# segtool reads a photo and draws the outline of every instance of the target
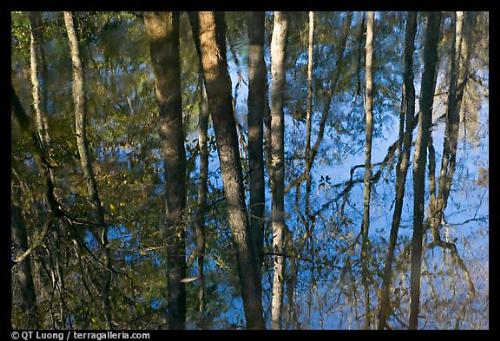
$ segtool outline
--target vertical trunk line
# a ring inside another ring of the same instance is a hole
[[[281,329],[282,319],[282,311],[284,280],[285,260],[283,256],[283,245],[285,228],[284,209],[284,121],[283,102],[285,87],[285,67],[286,57],[285,53],[287,32],[288,28],[288,20],[286,14],[282,12],[275,12],[271,52],[272,63],[271,67],[272,77],[271,131],[271,139],[273,178],[272,205],[272,220],[274,264],[274,274],[273,281],[271,310],[272,320],[272,328],[276,330]]]
[[[102,228],[99,242],[103,248],[105,263],[109,269],[103,275],[103,288],[102,297],[104,309],[105,325],[107,329],[112,329],[112,311],[110,298],[111,274],[111,256],[108,248],[107,231],[107,226],[105,225],[104,212],[100,199],[89,154],[90,154],[86,134],[86,105],[85,101],[83,68],[80,57],[80,52],[79,43],[73,16],[72,12],[64,12],[64,19],[68,37],[73,69],[73,94],[75,117],[75,131],[80,161],[88,191],[89,197],[94,206],[94,212],[97,222]]]
[[[443,144],[443,153],[439,177],[438,195],[436,200],[431,203],[431,225],[433,229],[434,241],[440,242],[440,228],[443,215],[446,207],[453,174],[454,173],[459,123],[459,113],[462,100],[464,86],[467,70],[467,58],[462,58],[463,49],[465,41],[463,39],[463,26],[464,12],[456,12],[454,20],[455,29],[452,36],[452,43],[450,57],[450,83],[448,95],[448,99],[447,118],[445,130],[445,138]]]
[[[144,21],[149,43],[151,62],[155,76],[156,92],[156,98],[159,108],[159,133],[162,145],[162,152],[165,163],[166,223],[167,251],[167,319],[169,329],[181,330],[185,329],[186,313],[186,290],[185,285],[182,281],[186,274],[185,243],[186,169],[186,163],[182,111],[180,59],[179,52],[179,12],[145,12]]]
[[[261,277],[260,270],[255,267],[256,250],[251,235],[251,230],[247,214],[241,164],[236,131],[236,124],[231,101],[231,87],[227,67],[225,40],[225,26],[223,12],[198,12],[189,14],[196,47],[202,64],[210,113],[213,121],[222,173],[225,197],[228,209],[228,218],[235,247],[246,322],[248,329],[265,329],[261,298]]]
[[[311,137],[312,114],[313,108],[313,58],[314,36],[314,11],[309,11],[309,24],[308,47],[307,83],[307,96],[306,119],[306,143],[305,152],[306,174],[306,185],[305,208],[306,217],[309,217],[311,184],[311,163],[310,159]],[[309,227],[305,229],[309,232]],[[308,222],[309,218],[305,220]]]
[[[204,324],[205,298],[204,260],[206,239],[205,232],[205,214],[208,188],[207,190],[208,170],[208,159],[209,155],[207,143],[208,138],[207,134],[208,128],[208,121],[209,117],[208,106],[206,95],[202,79],[201,81],[202,85],[200,88],[200,113],[198,129],[199,133],[200,165],[200,174],[198,186],[198,209],[196,223],[197,247],[199,248],[198,263],[198,275],[200,279],[200,286],[198,294],[199,305],[198,308],[198,312],[200,316],[199,321],[199,325],[203,328]]]
[[[266,109],[265,96],[266,67],[264,59],[264,37],[265,29],[264,25],[265,17],[265,12],[248,12],[247,17],[247,21],[249,44],[248,70],[249,78],[248,111],[248,145],[250,188],[250,203],[249,208],[252,237],[257,253],[255,259],[257,269],[261,269],[264,232],[265,194],[264,173],[263,144],[263,121]]]
[[[424,231],[423,224],[424,213],[425,171],[429,134],[432,118],[433,100],[435,88],[435,77],[437,62],[437,49],[441,19],[441,12],[433,12],[426,14],[428,18],[426,28],[424,42],[424,69],[422,77],[420,103],[420,111],[418,119],[419,125],[413,163],[414,193],[414,212],[413,231],[411,249],[410,300],[410,306],[409,329],[414,330],[418,328],[418,318],[420,298],[420,290],[422,255],[422,244]]]
[[[365,158],[364,191],[364,210],[362,226],[362,249],[361,253],[362,271],[362,278],[365,294],[365,316],[364,329],[370,329],[371,319],[370,296],[369,289],[368,272],[369,230],[370,208],[371,180],[371,156],[372,146],[373,124],[373,43],[374,17],[374,13],[370,11],[367,15],[366,44],[365,71],[365,107],[366,129]]]
[[[406,129],[403,138],[402,148],[398,158],[398,163],[396,167],[396,186],[395,190],[396,194],[395,205],[391,227],[389,243],[384,268],[384,275],[381,292],[381,297],[379,305],[378,324],[378,329],[384,329],[391,309],[389,298],[390,287],[392,280],[392,265],[394,261],[394,253],[396,245],[401,218],[407,173],[414,125],[413,118],[415,110],[415,93],[413,71],[413,65],[414,43],[417,26],[417,12],[408,12],[406,25],[404,57],[403,104],[401,111],[406,122]]]

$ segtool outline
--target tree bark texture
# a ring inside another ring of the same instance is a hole
[[[271,48],[272,97],[271,108],[271,146],[273,177],[272,200],[272,222],[274,262],[274,271],[272,295],[272,305],[271,309],[273,329],[281,329],[284,275],[285,265],[285,260],[283,256],[280,256],[283,252],[285,225],[284,198],[284,120],[283,103],[285,87],[285,57],[286,41],[288,26],[288,20],[286,14],[282,12],[274,12],[274,23]]]
[[[186,165],[183,128],[179,48],[179,12],[145,12],[144,17],[145,27],[149,40],[150,56],[155,76],[156,92],[156,97],[159,108],[159,130],[162,147],[162,152],[165,163],[166,208],[167,268],[168,272],[167,279],[167,317],[169,329],[184,329],[186,317],[186,292],[185,285],[181,280],[185,278],[186,270],[185,247],[185,220],[186,190],[185,186],[186,172]]]
[[[40,12],[29,12],[30,30],[30,77],[33,90],[32,89],[33,99],[33,106],[35,114],[35,120],[38,134],[40,138],[45,144],[45,148],[49,149],[50,141],[50,137],[48,129],[47,110],[47,88],[46,84],[47,80],[47,72],[44,47],[43,46],[43,22]]]
[[[252,237],[257,252],[255,260],[257,269],[260,269],[262,262],[262,253],[264,237],[265,186],[264,179],[263,136],[263,121],[266,105],[265,101],[266,81],[266,67],[264,59],[264,34],[265,12],[247,12],[247,21],[249,45],[248,66],[249,83],[248,104],[248,144],[250,191],[250,204],[249,208]]]
[[[217,12],[190,13],[190,20],[193,30],[193,34],[202,65],[209,107],[213,122],[222,174],[225,197],[233,239],[236,249],[239,276],[247,327],[249,329],[265,329],[261,298],[261,288],[260,271],[255,266],[256,251],[251,238],[251,230],[247,215],[245,200],[245,190],[243,182],[241,162],[236,131],[236,124],[231,101],[231,85],[227,67],[225,40],[225,26],[223,13]]]
[[[374,12],[367,12],[366,40],[365,75],[365,133],[365,162],[364,185],[364,211],[361,230],[362,238],[361,265],[362,263],[362,280],[365,293],[365,316],[364,329],[370,329],[371,319],[371,309],[370,304],[368,260],[369,260],[369,231],[370,207],[371,185],[371,156],[372,146],[373,124],[373,48]]]

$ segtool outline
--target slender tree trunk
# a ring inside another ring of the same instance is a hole
[[[43,25],[41,14],[40,12],[29,12],[30,28],[30,35],[31,39],[30,46],[30,73],[32,86],[33,102],[33,106],[35,114],[35,121],[40,140],[44,142],[46,148],[48,149],[50,144],[50,136],[48,131],[47,112],[47,89],[46,85],[47,74],[45,56],[42,33]]]
[[[38,327],[36,296],[32,273],[31,262],[31,256],[28,255],[24,260],[17,264],[18,270],[18,274],[17,278],[20,291],[20,302],[22,312],[25,314],[25,321],[23,325],[16,326],[17,328],[28,329],[38,329]],[[21,254],[27,251],[29,247],[26,226],[22,214],[21,208],[16,204],[12,202],[11,209],[11,216],[12,240],[13,246],[17,253]]]
[[[266,166],[268,171],[269,183],[269,187],[272,188],[272,181],[273,177],[272,172],[272,167],[271,138],[271,111],[269,103],[269,89],[267,69],[266,67],[265,87],[264,98],[265,105],[264,118],[264,149]]]
[[[313,163],[317,154],[324,135],[324,131],[329,112],[331,101],[337,89],[340,77],[344,70],[345,63],[344,60],[344,55],[346,48],[350,30],[353,15],[350,11],[346,16],[343,22],[342,31],[338,52],[336,57],[335,66],[332,77],[332,84],[325,96],[324,107],[320,122],[317,139],[311,149],[310,162]]]
[[[48,98],[47,89],[47,66],[45,56],[43,33],[44,29],[41,12],[29,12],[28,16],[30,23],[30,75],[32,87],[33,105],[35,116],[35,122],[36,130],[47,156],[51,159],[51,143],[48,125],[48,107],[47,102]],[[33,257],[33,274],[36,286],[39,293],[38,301],[42,302],[48,298],[50,294],[46,288],[46,278],[42,276],[40,263],[37,257]],[[53,183],[55,183],[55,178],[52,169],[49,169],[49,175]],[[46,324],[50,323],[46,318]]]
[[[165,164],[166,191],[167,251],[167,267],[168,271],[167,284],[167,301],[168,309],[167,316],[169,329],[184,329],[186,317],[186,293],[185,284],[181,281],[185,276],[186,270],[185,247],[185,218],[186,192],[185,184],[186,172],[186,165],[183,130],[179,48],[179,14],[175,12],[146,12],[144,16],[145,28],[149,39],[150,55],[156,82],[156,97],[159,107],[160,138],[162,142],[162,151]]]
[[[371,156],[372,146],[373,124],[373,78],[372,74],[373,68],[373,43],[374,13],[368,11],[367,16],[366,43],[365,72],[365,111],[366,131],[365,154],[364,194],[364,212],[361,231],[362,237],[362,249],[361,254],[362,274],[362,278],[365,294],[365,316],[364,329],[370,329],[371,319],[371,311],[370,302],[369,283],[368,279],[369,275],[368,265],[369,237],[370,202],[371,188]]]
[[[75,130],[79,155],[90,200],[94,206],[95,210],[94,212],[97,223],[102,227],[100,239],[100,243],[104,250],[104,255],[105,263],[108,268],[103,276],[103,282],[102,297],[104,308],[105,325],[107,329],[112,329],[112,310],[110,298],[110,290],[112,277],[111,268],[111,256],[108,247],[107,232],[107,228],[105,224],[104,211],[100,199],[91,162],[86,133],[86,108],[84,88],[84,72],[80,57],[79,43],[72,12],[64,12],[64,18],[69,42],[73,71],[73,94],[75,117]]]
[[[285,228],[284,213],[284,123],[283,102],[285,87],[285,56],[286,40],[288,25],[288,20],[285,13],[281,12],[275,12],[271,52],[272,63],[271,67],[272,77],[271,131],[271,139],[273,178],[272,199],[272,220],[274,263],[274,271],[272,295],[272,329],[281,329],[284,275],[285,265],[285,261],[284,257],[280,256],[283,252],[284,232]]]
[[[388,249],[384,269],[384,275],[379,306],[378,329],[384,329],[390,312],[390,308],[389,293],[392,280],[392,266],[401,218],[405,188],[414,124],[413,120],[415,109],[415,92],[413,76],[413,65],[414,43],[416,32],[416,26],[417,12],[408,12],[407,16],[404,57],[403,98],[401,112],[404,116],[406,123],[406,129],[403,138],[402,148],[398,158],[396,182],[396,191],[395,205],[392,222]],[[402,120],[399,124],[403,125]],[[400,130],[404,130],[403,126]]]
[[[326,125],[326,122],[330,112],[330,105],[337,88],[338,82],[343,71],[344,67],[344,54],[350,30],[352,18],[352,12],[349,12],[346,16],[343,22],[342,31],[339,47],[336,54],[335,67],[332,72],[331,76],[332,80],[332,84],[326,91],[324,98],[323,110],[319,124],[318,135],[314,144],[311,148],[309,160],[310,166],[308,167],[312,168],[315,158],[317,154],[323,138]],[[307,175],[305,170],[300,176],[287,186],[284,193],[286,193],[292,188],[300,185]]]
[[[305,226],[305,230],[308,237],[309,245],[313,257],[314,253],[312,252],[313,248],[312,231],[314,223],[313,220],[316,217],[311,217],[310,212],[310,198],[312,178],[311,172],[313,163],[311,157],[311,132],[312,124],[313,102],[313,58],[314,36],[314,12],[310,10],[309,16],[308,54],[307,77],[307,92],[306,115],[306,135],[305,158],[305,175],[306,179],[305,202],[305,218],[303,221]]]
[[[440,242],[440,234],[439,230],[442,218],[447,205],[447,201],[455,168],[455,164],[459,125],[459,115],[466,79],[468,56],[464,56],[462,48],[466,46],[463,37],[463,24],[464,12],[456,12],[454,20],[455,26],[455,30],[453,34],[453,40],[450,57],[450,83],[448,95],[448,101],[446,129],[439,179],[438,194],[437,198],[430,204],[431,218],[430,220],[433,230],[434,242]]]
[[[296,257],[292,257],[289,261],[289,274],[287,282],[287,299],[288,303],[287,316],[287,329],[293,328],[298,330],[297,312],[296,303],[296,295],[295,291],[297,282],[297,266],[298,266]],[[292,233],[286,230],[285,240],[286,250],[294,250],[293,239]]]
[[[361,19],[360,25],[357,38],[358,44],[357,51],[358,49],[356,64],[356,89],[355,94],[353,100],[354,101],[356,100],[361,91],[361,72],[363,52],[362,46],[363,42],[363,35],[365,31],[365,12],[363,12]]]
[[[203,84],[200,90],[200,112],[198,128],[199,136],[198,145],[199,143],[200,157],[200,172],[198,186],[198,209],[195,224],[196,228],[197,248],[199,249],[198,258],[198,275],[200,279],[200,286],[198,294],[199,303],[198,312],[200,316],[199,325],[204,327],[205,295],[204,261],[206,239],[205,234],[205,215],[208,187],[207,189],[209,154],[207,143],[208,137],[208,123],[209,117],[208,104],[205,90]]]
[[[425,34],[424,43],[424,69],[422,77],[420,101],[420,111],[418,119],[419,125],[415,149],[413,164],[414,194],[414,221],[411,252],[410,301],[410,307],[409,328],[414,330],[418,328],[418,317],[419,309],[423,235],[424,231],[423,224],[424,213],[425,171],[429,134],[429,130],[431,126],[433,101],[435,86],[434,80],[435,76],[437,63],[437,47],[439,39],[441,19],[441,12],[428,13],[428,17]]]
[[[459,114],[463,96],[463,92],[466,85],[467,79],[469,59],[469,47],[464,37],[463,26],[464,12],[457,12],[454,23],[455,25],[455,32],[450,55],[450,86],[448,94],[448,103],[447,120],[445,130],[445,135],[438,188],[436,188],[436,182],[435,177],[431,178],[431,188],[434,192],[438,191],[438,195],[431,195],[431,201],[429,207],[429,220],[433,233],[433,240],[432,247],[437,246],[450,251],[452,259],[463,271],[469,287],[469,298],[472,298],[475,294],[474,284],[467,268],[460,256],[454,243],[447,240],[443,241],[440,235],[440,228],[450,192],[456,164],[456,156],[458,139],[459,121]],[[434,148],[429,147],[430,154],[429,159],[435,169]]]
[[[314,36],[314,11],[309,11],[309,24],[308,47],[307,83],[307,89],[306,122],[306,144],[305,151],[306,173],[306,184],[305,207],[306,223],[308,226],[309,219],[311,183],[311,167],[312,165],[310,161],[311,137],[312,114],[313,110],[313,58]],[[306,230],[309,234],[309,229],[307,226]]]
[[[231,87],[227,67],[225,40],[225,26],[223,12],[200,12],[189,14],[197,49],[201,60],[206,88],[209,107],[213,121],[222,173],[226,201],[228,209],[229,219],[236,251],[240,283],[242,292],[245,315],[248,329],[265,329],[261,298],[261,279],[260,271],[255,266],[256,251],[251,238],[251,231],[246,210],[245,195],[236,129],[236,124],[231,101]]]
[[[255,261],[257,269],[260,269],[262,262],[262,254],[264,234],[265,189],[264,178],[263,143],[263,120],[266,106],[265,99],[265,89],[266,67],[264,59],[264,32],[265,12],[247,12],[249,47],[248,65],[249,83],[248,106],[248,129],[249,133],[248,148],[250,180],[250,222],[252,235],[257,253]]]
[[[291,184],[289,184],[285,190],[286,194],[292,187],[296,186],[297,190],[296,202],[298,203],[300,195],[300,186],[304,178],[304,176],[307,177],[309,173],[307,169],[312,169],[313,164],[322,141],[325,126],[329,111],[329,106],[337,87],[338,81],[344,65],[343,58],[350,30],[352,18],[352,12],[349,12],[343,21],[341,37],[339,47],[337,51],[334,72],[332,75],[332,85],[326,95],[325,102],[324,100],[325,106],[320,121],[318,136],[314,144],[308,152],[309,156],[306,161],[306,169],[303,174],[299,177]],[[312,249],[312,227],[306,226],[306,232],[299,242],[295,249],[297,256],[301,254],[305,246],[307,241],[309,241]],[[290,290],[295,290],[297,276],[300,264],[295,260],[293,260],[294,264],[290,266],[290,271],[294,271],[290,276],[291,282],[287,284],[292,287]],[[294,309],[294,316],[295,328],[299,328],[299,324]],[[305,220],[305,224],[309,223],[307,220],[311,218],[309,215]],[[289,304],[294,304],[293,302],[289,302]]]
[[[295,249],[297,254],[302,251],[305,241],[312,239],[312,234],[310,224],[310,208],[311,174],[312,163],[311,154],[311,136],[312,124],[313,102],[313,58],[314,36],[314,21],[315,13],[310,10],[309,15],[308,54],[307,77],[307,92],[306,115],[306,143],[304,156],[305,164],[306,194],[305,192],[305,218],[300,215],[301,222],[305,225],[305,237],[304,242],[294,249],[293,240],[288,243],[286,250],[291,250]],[[298,264],[296,258],[290,258],[290,273],[288,277],[287,286],[288,307],[287,316],[287,327],[291,325],[297,329],[297,319],[295,305],[295,291],[297,279]],[[297,184],[296,195],[296,206],[298,210],[300,198],[300,183]]]

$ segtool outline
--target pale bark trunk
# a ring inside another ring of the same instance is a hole
[[[440,12],[428,13],[428,17],[425,34],[424,43],[424,69],[422,77],[420,101],[420,111],[418,119],[419,125],[415,149],[413,164],[414,194],[414,221],[411,252],[410,299],[410,306],[409,329],[418,329],[418,317],[419,309],[423,235],[424,231],[423,224],[424,213],[425,171],[429,134],[429,130],[431,126],[433,101],[435,86],[435,77],[437,61],[437,48],[440,32],[441,16]]]
[[[30,21],[30,75],[32,87],[33,107],[35,115],[35,125],[38,136],[48,157],[51,158],[51,143],[48,125],[48,118],[47,102],[48,98],[47,91],[47,65],[45,57],[43,34],[44,29],[41,12],[29,12],[28,16]],[[50,292],[45,288],[47,287],[46,278],[42,276],[40,262],[37,261],[37,257],[33,257],[33,275],[36,289],[39,293],[37,299],[41,302],[49,298]],[[55,183],[55,178],[52,169],[49,169],[49,175],[53,183]],[[46,316],[46,324],[50,323]]]
[[[48,131],[47,112],[47,89],[46,84],[47,74],[42,34],[43,24],[41,14],[40,12],[29,12],[30,28],[30,36],[31,40],[30,47],[30,75],[33,91],[32,89],[33,99],[33,106],[35,114],[35,121],[40,140],[44,142],[45,148],[49,149],[50,141],[50,136]]]
[[[316,140],[313,146],[311,147],[309,161],[310,165],[305,167],[313,168],[312,167],[322,141],[325,132],[326,122],[330,112],[330,105],[333,97],[337,89],[337,85],[344,68],[344,53],[346,48],[347,40],[349,35],[352,18],[352,12],[349,12],[343,22],[342,32],[339,47],[336,54],[335,67],[332,72],[332,84],[324,95],[323,106],[323,110],[320,121]],[[300,185],[307,175],[305,169],[302,174],[286,187],[285,192],[286,193],[292,188]]]
[[[167,304],[168,308],[167,315],[169,329],[184,329],[186,317],[186,293],[185,284],[181,281],[185,276],[186,270],[185,247],[185,225],[184,218],[185,214],[186,196],[185,180],[186,176],[186,165],[183,128],[179,49],[179,14],[175,12],[146,12],[144,16],[145,28],[149,39],[150,55],[156,82],[156,97],[159,107],[160,138],[162,142],[162,151],[165,164],[166,191],[167,255]]]
[[[461,106],[466,86],[469,79],[469,66],[470,62],[472,45],[470,36],[470,32],[474,30],[474,21],[475,13],[467,12],[457,12],[457,20],[460,22],[464,21],[466,17],[470,18],[470,23],[467,27],[467,29],[461,27],[457,28],[458,32],[462,37],[460,40],[460,55],[458,58],[458,77],[456,91],[456,101],[453,113],[449,114],[449,117],[447,131],[449,138],[449,145],[450,157],[447,181],[443,187],[443,204],[444,202],[443,212],[446,207],[449,193],[450,193],[451,185],[456,164],[456,157],[458,138]]]
[[[84,72],[80,57],[80,48],[72,12],[64,12],[64,19],[68,37],[72,63],[73,73],[73,94],[75,118],[75,131],[80,161],[84,176],[90,200],[94,206],[94,214],[97,222],[102,228],[99,243],[102,244],[105,263],[108,268],[103,275],[103,279],[102,300],[103,300],[105,325],[107,329],[112,329],[112,312],[110,296],[110,290],[112,277],[111,268],[111,256],[108,248],[107,229],[105,225],[104,210],[101,203],[97,187],[91,162],[89,149],[86,134],[86,108],[84,88]]]
[[[456,165],[456,156],[458,139],[459,123],[459,114],[463,96],[463,92],[466,85],[467,79],[469,59],[469,48],[468,43],[464,38],[463,28],[464,12],[457,12],[455,19],[455,32],[452,41],[452,47],[450,57],[450,84],[448,96],[447,120],[445,130],[445,135],[439,180],[439,183],[436,183],[435,177],[431,178],[432,191],[437,192],[437,198],[435,192],[431,197],[429,208],[429,220],[433,234],[433,240],[431,247],[438,246],[444,249],[450,250],[452,259],[463,271],[469,288],[469,298],[472,298],[475,294],[474,284],[470,274],[465,264],[459,255],[455,244],[441,239],[440,230],[445,209],[446,209]],[[429,147],[430,154],[429,159],[435,169],[434,148]]]
[[[306,160],[306,165],[304,173],[285,188],[285,194],[295,185],[297,189],[296,200],[296,205],[298,205],[300,194],[300,186],[304,178],[308,176],[309,171],[306,169],[312,169],[314,161],[322,141],[330,106],[330,103],[337,88],[338,81],[344,67],[343,58],[350,29],[352,18],[352,12],[349,12],[343,21],[341,38],[336,57],[335,67],[332,76],[332,85],[325,96],[324,105],[324,109],[320,121],[318,136],[314,144],[310,149],[309,156]],[[306,232],[300,240],[295,248],[297,254],[301,254],[305,246],[307,241],[311,241],[310,245],[312,250],[312,227],[309,227],[309,221],[312,217],[308,216],[304,219],[300,218],[305,222],[306,228]],[[294,272],[290,274],[291,281],[287,284],[291,286],[290,290],[295,291],[296,280],[300,265],[296,260],[292,260],[296,264],[290,265],[290,271]],[[298,328],[299,324],[294,309],[293,314],[295,328]],[[290,306],[295,303],[289,302]],[[295,295],[290,296],[295,298]]]
[[[250,176],[250,223],[252,231],[252,237],[256,246],[256,268],[260,269],[262,262],[262,252],[264,236],[265,187],[264,180],[263,137],[263,119],[266,106],[265,99],[265,87],[266,67],[264,59],[264,33],[265,29],[264,24],[265,16],[265,12],[249,12],[247,15],[249,46],[248,67],[249,80],[248,109],[248,132],[249,136],[248,143],[249,168]]]
[[[244,310],[248,329],[265,329],[261,298],[261,290],[260,271],[255,266],[256,251],[252,242],[250,226],[246,212],[245,195],[236,129],[236,124],[231,101],[231,87],[227,67],[225,40],[225,27],[223,13],[217,12],[200,12],[189,14],[196,45],[202,64],[209,106],[214,126],[223,180],[224,190],[231,229],[236,250],[240,283],[242,291]]]
[[[448,101],[446,129],[445,137],[443,147],[443,155],[441,161],[441,165],[439,178],[438,195],[431,203],[430,208],[431,217],[430,222],[433,230],[434,242],[440,242],[440,227],[442,218],[447,205],[447,201],[455,168],[456,151],[457,147],[459,124],[459,115],[466,79],[468,59],[467,52],[464,53],[463,49],[466,45],[463,39],[463,26],[464,12],[456,12],[455,23],[455,30],[453,36],[453,45],[451,49],[450,60],[450,83],[448,95]]]
[[[373,124],[373,43],[374,13],[368,11],[367,16],[365,70],[365,130],[365,159],[364,190],[364,212],[361,231],[362,237],[362,249],[361,254],[362,274],[362,278],[365,294],[365,317],[364,328],[369,330],[371,322],[371,313],[368,274],[369,229],[370,209],[371,181],[371,156],[372,146]]]
[[[275,12],[274,17],[274,23],[271,50],[272,95],[271,114],[271,145],[273,176],[272,201],[272,227],[273,235],[274,269],[271,312],[272,316],[272,329],[281,329],[282,310],[285,261],[284,257],[280,256],[283,252],[284,232],[285,228],[284,205],[284,121],[283,102],[285,87],[285,56],[286,40],[288,25],[288,20],[285,13],[281,12]]]
[[[394,260],[394,252],[396,245],[401,218],[407,173],[414,125],[413,119],[415,110],[415,92],[413,76],[413,65],[414,43],[416,32],[416,24],[417,12],[409,12],[407,18],[404,57],[403,107],[401,108],[401,112],[404,116],[406,123],[406,130],[402,126],[400,130],[404,130],[403,141],[396,168],[397,172],[396,181],[396,193],[395,204],[388,248],[384,270],[384,275],[381,293],[381,298],[379,308],[378,325],[378,329],[384,329],[391,309],[390,305],[389,294],[392,277],[392,264]],[[403,121],[399,124],[403,125]]]

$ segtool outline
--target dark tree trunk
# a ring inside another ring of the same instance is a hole
[[[84,88],[84,71],[80,56],[79,42],[72,12],[64,12],[64,18],[69,42],[73,71],[73,94],[75,118],[75,131],[79,156],[90,200],[95,208],[94,213],[96,221],[102,228],[99,242],[103,248],[103,252],[105,263],[108,268],[103,275],[103,282],[102,297],[104,308],[103,310],[106,328],[110,330],[113,326],[112,321],[112,310],[110,296],[110,292],[112,276],[111,270],[111,256],[108,248],[107,229],[103,209],[97,188],[86,134],[86,106]]]
[[[170,329],[184,329],[186,317],[186,295],[185,284],[181,281],[185,276],[186,271],[185,248],[185,218],[186,192],[185,184],[186,172],[186,165],[183,130],[179,48],[179,14],[175,12],[146,12],[144,16],[145,27],[149,40],[151,62],[156,80],[156,97],[159,107],[160,138],[162,142],[162,152],[165,163],[167,228],[167,268],[168,272],[167,285],[168,325]]]
[[[306,173],[306,183],[305,206],[306,225],[309,224],[310,207],[311,177],[311,172],[312,162],[310,162],[311,136],[312,117],[313,109],[313,59],[314,37],[314,11],[309,11],[309,24],[308,47],[307,81],[307,94],[306,117],[306,142],[305,151]],[[307,225],[306,230],[309,234],[310,230]]]
[[[225,40],[225,26],[223,13],[217,12],[190,13],[190,19],[197,48],[202,64],[209,106],[214,126],[223,180],[225,196],[233,238],[236,249],[239,275],[246,321],[248,329],[265,329],[261,298],[261,286],[260,271],[255,266],[256,251],[252,242],[250,226],[246,212],[245,195],[236,129],[236,124],[231,101],[231,87],[227,66]]]
[[[362,47],[363,47],[363,35],[365,31],[365,12],[363,12],[357,37],[358,45],[357,49],[356,72],[356,88],[355,95],[353,101],[355,101],[360,93],[361,91],[361,77],[362,59],[363,55],[364,55]]]
[[[257,269],[260,269],[262,262],[262,254],[264,234],[265,189],[264,178],[263,143],[263,119],[266,106],[265,99],[266,66],[264,59],[264,33],[265,29],[264,24],[265,16],[265,12],[247,12],[247,19],[249,46],[248,66],[249,82],[248,107],[248,129],[249,135],[248,144],[248,148],[250,180],[250,204],[249,208],[252,236],[257,252],[255,260]]]
[[[22,262],[16,264],[18,270],[17,277],[20,293],[20,302],[22,312],[25,314],[25,324],[15,327],[25,329],[38,329],[36,296],[32,273],[31,262],[31,256],[27,255]],[[12,241],[14,249],[18,254],[22,254],[27,251],[29,247],[28,242],[28,237],[25,223],[21,209],[17,204],[12,203],[11,208],[11,221]]]
[[[410,307],[409,328],[414,330],[418,328],[418,317],[419,309],[422,254],[422,245],[424,230],[423,224],[424,212],[425,172],[429,135],[429,130],[431,126],[433,101],[435,86],[434,82],[437,65],[437,49],[441,20],[441,12],[432,12],[427,14],[427,22],[424,41],[424,69],[422,77],[420,101],[420,111],[418,119],[419,127],[415,148],[413,164],[414,194],[414,214],[412,243],[411,251],[410,302]]]
[[[403,141],[396,168],[397,172],[395,193],[396,191],[395,205],[392,222],[388,249],[384,269],[384,274],[381,292],[381,297],[379,306],[378,329],[384,329],[390,312],[389,292],[392,279],[392,266],[401,218],[407,173],[414,126],[413,120],[415,109],[415,92],[413,76],[413,65],[414,43],[416,31],[416,24],[417,12],[408,12],[406,27],[404,58],[403,97],[401,112],[406,123],[406,131],[403,125],[403,121],[399,122],[403,126],[399,129],[405,131],[402,137]]]
[[[269,89],[267,67],[266,69],[265,85],[264,98],[265,108],[263,121],[264,121],[264,147],[265,160],[268,173],[269,183],[269,187],[272,188],[272,181],[273,177],[272,173],[271,136],[271,111],[269,103]]]
[[[202,85],[200,91],[200,112],[198,128],[199,134],[200,164],[200,171],[198,187],[198,209],[195,222],[198,253],[198,273],[200,280],[200,286],[198,294],[199,303],[198,310],[200,317],[199,324],[202,328],[204,326],[205,294],[204,261],[206,239],[205,226],[205,215],[208,187],[207,189],[208,173],[209,153],[207,144],[208,136],[207,137],[209,115],[207,98],[206,97],[206,92],[203,85],[203,81],[201,79]]]

